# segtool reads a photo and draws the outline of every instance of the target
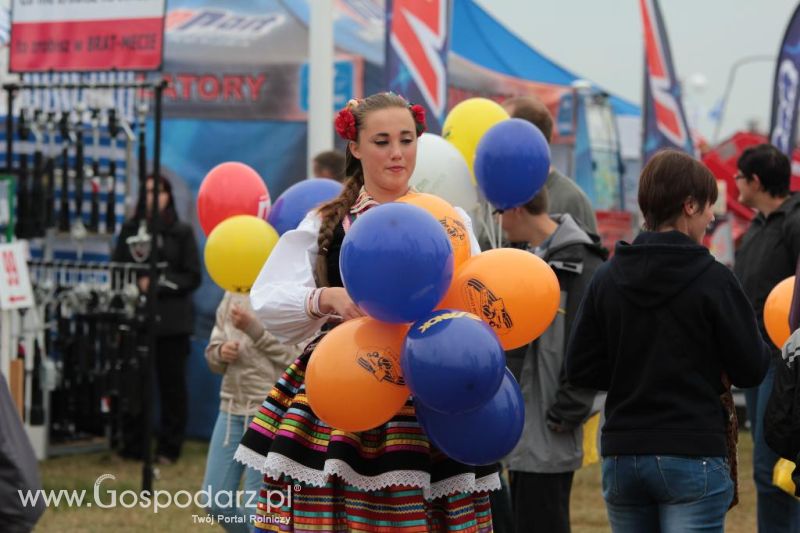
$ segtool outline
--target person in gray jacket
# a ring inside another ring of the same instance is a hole
[[[520,383],[525,403],[525,424],[521,440],[506,460],[510,473],[513,512],[516,532],[570,532],[569,503],[574,471],[580,468],[583,458],[583,442],[582,425],[591,413],[596,391],[573,387],[567,383],[564,367],[564,357],[571,324],[593,274],[607,256],[597,237],[589,234],[568,214],[548,216],[548,192],[544,187],[533,199],[524,205],[504,212],[501,217],[503,230],[512,242],[528,242],[528,249],[548,263],[557,275],[561,291],[561,300],[558,312],[550,327],[535,341],[524,347],[507,353],[507,364]]]
[[[212,434],[202,489],[210,494],[209,510],[216,516],[222,515],[230,518],[219,523],[229,532],[249,532],[263,476],[256,469],[248,469],[245,476],[245,495],[239,501],[234,497],[246,466],[233,460],[233,456],[250,421],[259,409],[264,397],[277,381],[283,371],[300,353],[299,347],[283,345],[258,321],[253,312],[248,295],[227,292],[217,309],[216,320],[205,354],[209,369],[223,376],[220,392],[220,411]],[[245,508],[240,510],[235,504],[240,501]]]

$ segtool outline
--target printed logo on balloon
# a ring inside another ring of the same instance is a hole
[[[451,312],[446,312],[442,314],[438,314],[424,322],[418,329],[419,333],[424,333],[429,329],[437,324],[446,320],[451,320],[457,318],[470,318],[479,321],[481,320],[473,314],[465,311],[455,311]]]
[[[467,241],[467,229],[465,224],[460,220],[450,217],[446,217],[439,220],[445,230],[452,241],[455,240],[460,243],[463,243]]]
[[[513,326],[513,321],[502,299],[496,295],[478,279],[472,278],[466,282],[463,290],[464,298],[473,313],[480,315],[495,330],[498,335],[503,335],[509,332]]]
[[[406,386],[399,363],[399,357],[389,348],[370,348],[359,351],[357,355],[357,361],[359,365],[368,372],[372,374],[378,382],[386,382],[400,386]]]

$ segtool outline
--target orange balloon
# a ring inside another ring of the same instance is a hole
[[[773,343],[780,349],[787,340],[791,334],[789,326],[789,314],[794,290],[795,280],[795,275],[785,279],[776,285],[769,294],[765,302],[764,309],[764,323],[768,334]]]
[[[437,219],[446,231],[454,251],[454,272],[471,256],[471,245],[469,232],[463,219],[453,206],[438,196],[426,193],[410,192],[404,196],[396,200],[397,201],[417,206],[427,211]]]
[[[349,432],[365,431],[379,426],[391,419],[404,405],[410,393],[405,383],[400,364],[400,356],[405,337],[409,329],[409,325],[385,323],[366,317],[347,321],[330,331],[320,342],[312,354],[305,374],[306,392],[309,403],[318,417],[333,428]]]
[[[452,308],[468,311],[480,317],[493,328],[505,350],[521,347],[538,338],[549,326],[555,317],[560,303],[560,289],[557,277],[550,266],[534,254],[516,249],[503,248],[485,251],[469,259],[454,276],[453,281],[439,308]]]

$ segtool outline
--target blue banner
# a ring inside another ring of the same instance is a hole
[[[447,87],[447,56],[449,47],[450,9],[450,0],[435,0],[424,2],[413,0],[386,0],[386,53],[385,68],[387,89],[402,95],[411,102],[423,105],[427,112],[428,131],[440,134],[446,109]]]
[[[769,138],[771,143],[784,153],[791,158],[797,131],[797,110],[800,98],[800,92],[798,86],[800,82],[800,5],[795,11],[785,33],[779,52],[774,81],[771,114],[770,133]]]
[[[644,87],[643,110],[643,162],[647,161],[657,151],[666,148],[671,148],[684,151],[695,156],[694,145],[683,108],[680,88],[672,61],[669,43],[657,0],[640,0],[645,43]]]

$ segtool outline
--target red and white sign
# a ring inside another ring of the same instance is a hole
[[[26,261],[27,251],[25,244],[21,242],[16,242],[9,244],[0,244],[0,309],[5,310],[31,307],[35,304]]]
[[[13,0],[11,15],[10,68],[12,72],[63,71],[145,70],[159,70],[162,62],[164,20],[166,0]]]

